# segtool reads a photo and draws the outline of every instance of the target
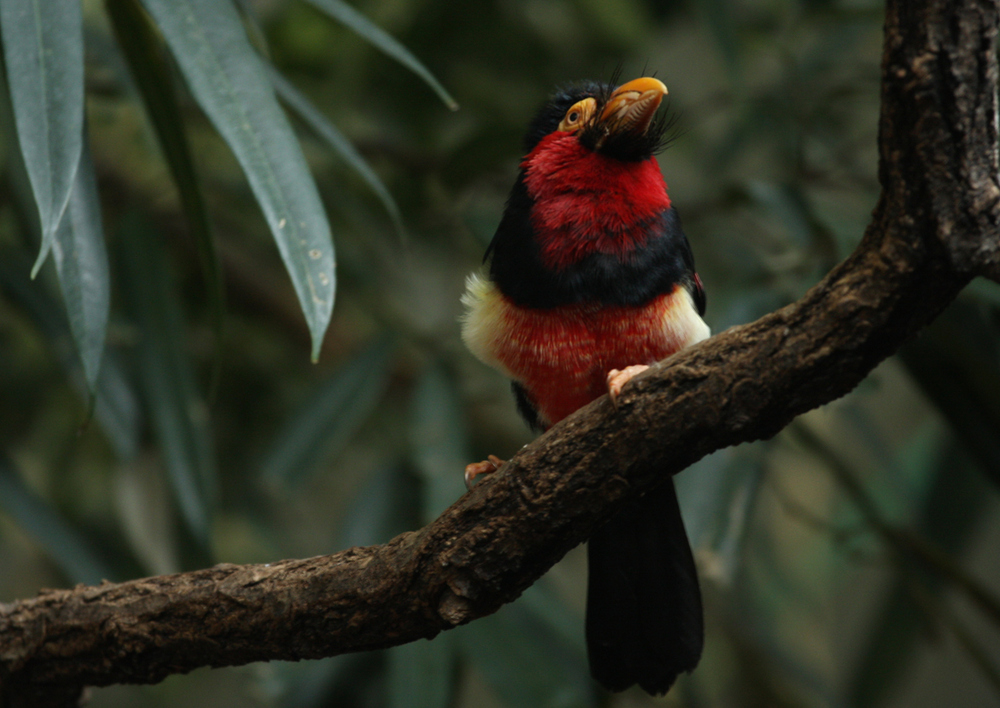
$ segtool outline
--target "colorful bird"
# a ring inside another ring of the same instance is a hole
[[[615,87],[598,83],[582,83],[558,92],[533,119],[525,140],[526,153],[502,218],[484,259],[489,261],[488,277],[473,275],[468,278],[462,336],[473,355],[510,377],[517,407],[532,428],[542,431],[606,392],[614,398],[632,376],[681,349],[710,336],[704,320],[705,297],[689,245],[671,201],[655,155],[665,146],[667,120],[656,114],[667,89],[658,79],[645,77]],[[591,674],[611,692],[637,684],[651,694],[666,693],[680,673],[695,668],[703,643],[702,607],[696,572],[671,479],[628,504],[590,538],[586,634]],[[503,462],[492,455],[490,460],[468,466],[465,479],[497,469]]]

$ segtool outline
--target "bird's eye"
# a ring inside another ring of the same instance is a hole
[[[565,132],[574,132],[580,129],[590,118],[594,113],[596,109],[596,100],[591,97],[582,100],[574,104],[567,112],[559,125],[559,130]]]

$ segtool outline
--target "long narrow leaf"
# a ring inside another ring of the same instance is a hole
[[[342,0],[308,0],[317,8],[348,27],[384,53],[393,58],[416,74],[429,85],[450,110],[457,110],[459,105],[430,72],[409,50],[351,6]]]
[[[413,394],[411,431],[414,461],[424,483],[422,516],[425,523],[431,521],[465,492],[463,477],[464,466],[471,461],[466,429],[454,383],[442,366],[432,364],[421,377]]]
[[[596,706],[596,695],[580,651],[568,651],[558,635],[520,604],[516,603],[505,607],[492,616],[483,618],[453,631],[465,654],[484,677],[504,704],[510,706]],[[583,641],[581,629],[579,642]]]
[[[301,482],[323,461],[345,444],[373,410],[385,389],[389,371],[390,356],[392,348],[388,340],[381,338],[336,372],[289,421],[264,459],[261,470],[265,479],[286,484]]]
[[[73,582],[96,584],[102,580],[115,577],[110,569],[83,537],[73,529],[43,500],[25,486],[13,464],[6,456],[0,453],[0,508],[11,516],[21,528],[43,546]]]
[[[963,591],[986,612],[989,619],[996,619],[1000,605],[994,597],[950,560],[949,553],[940,549],[937,544],[900,530],[884,517],[880,506],[852,473],[850,466],[808,426],[798,422],[788,428],[809,449],[823,458],[833,475],[859,510],[870,527],[893,553],[892,557],[900,574],[899,579],[919,606],[921,595],[930,601],[920,608],[934,619],[947,621],[947,612],[935,597],[936,588],[943,579],[953,582],[956,589]],[[860,694],[855,697],[865,700],[866,705],[876,705],[877,694],[884,690],[885,673],[873,674],[862,671],[856,687]],[[903,641],[914,636],[903,628],[883,623],[879,629],[888,628],[888,632],[882,631],[874,638],[879,641],[891,640],[891,652],[895,654],[907,649]],[[946,464],[945,480],[949,491],[946,495],[931,493],[928,498],[936,513],[942,501],[946,501],[957,484],[954,473],[954,457],[948,457]],[[898,670],[899,664],[891,657],[886,661],[875,661],[880,669]],[[961,518],[971,520],[970,507],[967,502],[961,509]],[[896,606],[888,606],[891,618]],[[945,532],[954,539],[953,528]],[[968,502],[968,494],[961,495]]]
[[[90,398],[83,380],[79,358],[73,350],[70,329],[59,303],[35,282],[29,279],[28,271],[31,262],[27,255],[16,248],[0,248],[0,291],[9,294],[28,315],[45,338],[74,385],[78,387],[84,398]],[[105,354],[96,389],[96,402],[94,414],[121,460],[132,459],[138,450],[141,418],[136,395],[117,357],[110,351]]]
[[[1000,412],[1000,341],[989,321],[976,306],[964,300],[957,300],[919,338],[906,345],[900,352],[900,357],[911,375],[950,425],[958,438],[978,461],[984,474],[996,484],[1000,485]]]
[[[365,483],[352,500],[337,535],[336,548],[347,548],[357,546],[367,546],[384,543],[401,533],[419,526],[418,511],[418,496],[415,479],[400,461],[394,460],[370,473]]]
[[[122,230],[122,250],[127,298],[141,336],[139,355],[142,384],[150,417],[167,466],[174,493],[186,524],[195,538],[205,547],[208,542],[210,511],[216,483],[215,461],[206,421],[206,405],[197,397],[191,363],[184,349],[185,334],[179,304],[179,296],[171,279],[165,251],[154,229],[130,216]]]
[[[52,245],[52,251],[71,329],[82,364],[87,386],[92,394],[96,390],[105,343],[110,304],[110,281],[108,259],[104,241],[100,205],[94,168],[88,148],[85,144],[66,213],[56,232]]]
[[[579,666],[583,666],[587,660],[584,640],[584,617],[582,613],[573,609],[561,595],[547,576],[529,587],[522,596],[521,603],[525,612],[532,616],[533,620],[543,624],[551,634],[553,640],[567,657],[574,659]]]
[[[898,565],[893,567],[891,583],[872,620],[848,688],[849,704],[861,708],[880,705],[904,675],[907,666],[911,664],[927,623],[914,596],[913,588],[918,584],[913,577],[913,570]],[[918,526],[921,537],[940,547],[953,557],[959,557],[989,507],[988,489],[966,450],[951,442],[941,450],[937,444],[933,450],[913,457],[909,464],[918,468],[908,470],[911,475],[923,474],[926,468],[933,477],[933,484],[925,493]],[[945,574],[927,573],[920,576],[927,593],[938,593],[947,578]]]
[[[455,642],[449,633],[442,633],[431,641],[419,641],[391,648],[387,653],[387,705],[391,708],[448,708],[451,704],[454,670],[456,662]]]
[[[34,278],[46,258],[69,200],[80,158],[83,134],[83,44],[81,3],[77,0],[3,0],[0,4],[0,19],[8,81],[20,146],[40,216],[42,239],[40,251],[32,271]]]
[[[216,337],[221,337],[224,314],[224,291],[220,265],[213,238],[211,225],[175,89],[174,78],[168,63],[163,43],[137,0],[106,0],[106,6],[119,45],[122,49],[173,178],[198,251]]]
[[[279,96],[309,127],[318,136],[343,158],[345,162],[363,178],[383,204],[399,234],[404,235],[405,231],[396,202],[378,176],[347,138],[300,92],[276,69],[270,67],[271,79]]]
[[[119,466],[113,487],[115,507],[125,539],[146,573],[156,575],[175,573],[181,570],[175,520],[169,499],[170,490],[159,468],[151,458],[145,457]]]
[[[97,384],[96,401],[94,414],[112,445],[118,458],[124,462],[131,460],[138,454],[143,420],[137,393],[132,381],[126,372],[120,357],[114,350],[108,350],[105,354]]]
[[[332,312],[335,288],[335,260],[329,225],[315,185],[299,145],[286,118],[279,107],[262,61],[251,47],[236,10],[228,0],[142,0],[159,27],[197,101],[236,155],[262,208],[294,286],[312,336],[312,357],[316,361]]]

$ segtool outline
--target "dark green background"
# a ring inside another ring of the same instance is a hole
[[[0,243],[0,602],[30,596],[42,588],[191,569],[215,562],[247,563],[313,555],[380,541],[429,521],[462,492],[461,468],[491,452],[506,458],[532,438],[515,413],[506,380],[471,357],[458,339],[464,276],[478,267],[516,173],[523,129],[549,91],[563,81],[654,73],[668,85],[677,133],[659,161],[691,242],[708,295],[707,319],[715,332],[748,321],[798,298],[859,241],[878,195],[876,160],[882,6],[866,0],[644,2],[640,0],[367,1],[354,5],[418,56],[462,106],[452,113],[418,77],[303,1],[260,0],[247,4],[272,61],[361,151],[398,203],[406,233],[401,235],[377,197],[334,151],[303,128],[300,134],[335,232],[339,284],[334,318],[317,365],[310,364],[306,325],[258,207],[232,154],[176,81],[224,273],[227,305],[223,337],[216,339],[196,247],[159,147],[99,3],[85,2],[87,107],[112,266],[112,314],[103,374],[114,378],[118,415],[89,420],[53,266],[28,281],[38,241],[9,117],[3,124]],[[699,669],[670,693],[666,706],[982,706],[1000,699],[1000,523],[996,493],[1000,474],[1000,287],[976,281],[928,331],[875,371],[854,393],[797,421],[771,441],[718,452],[677,478],[706,598],[707,646]],[[516,603],[486,619],[413,646],[322,661],[200,671],[153,686],[96,689],[90,706],[652,706],[638,691],[611,698],[588,681],[582,637],[585,562],[578,548]],[[178,422],[216,481],[190,491],[211,515],[207,540],[187,530],[164,461],[172,451],[151,421],[178,411],[158,408],[157,385],[176,392],[188,415]]]

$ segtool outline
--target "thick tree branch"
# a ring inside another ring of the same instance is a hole
[[[997,117],[996,3],[989,0],[954,2],[889,2],[884,49],[880,135],[880,180],[883,186],[883,201],[888,199],[904,218],[928,218],[948,253],[957,273],[985,276],[1000,282],[1000,190],[998,186]]]
[[[0,703],[62,705],[84,685],[152,682],[202,666],[228,666],[259,660],[314,658],[405,643],[489,614],[513,599],[609,516],[621,501],[722,447],[772,436],[797,415],[844,395],[947,305],[971,277],[980,273],[999,280],[997,153],[997,4],[980,0],[892,0],[887,12],[880,135],[882,195],[859,249],[798,302],[749,325],[734,328],[677,355],[637,379],[624,390],[616,410],[603,398],[558,424],[423,530],[401,535],[383,546],[351,549],[335,555],[254,566],[225,565],[191,573],[55,591],[0,608]]]

